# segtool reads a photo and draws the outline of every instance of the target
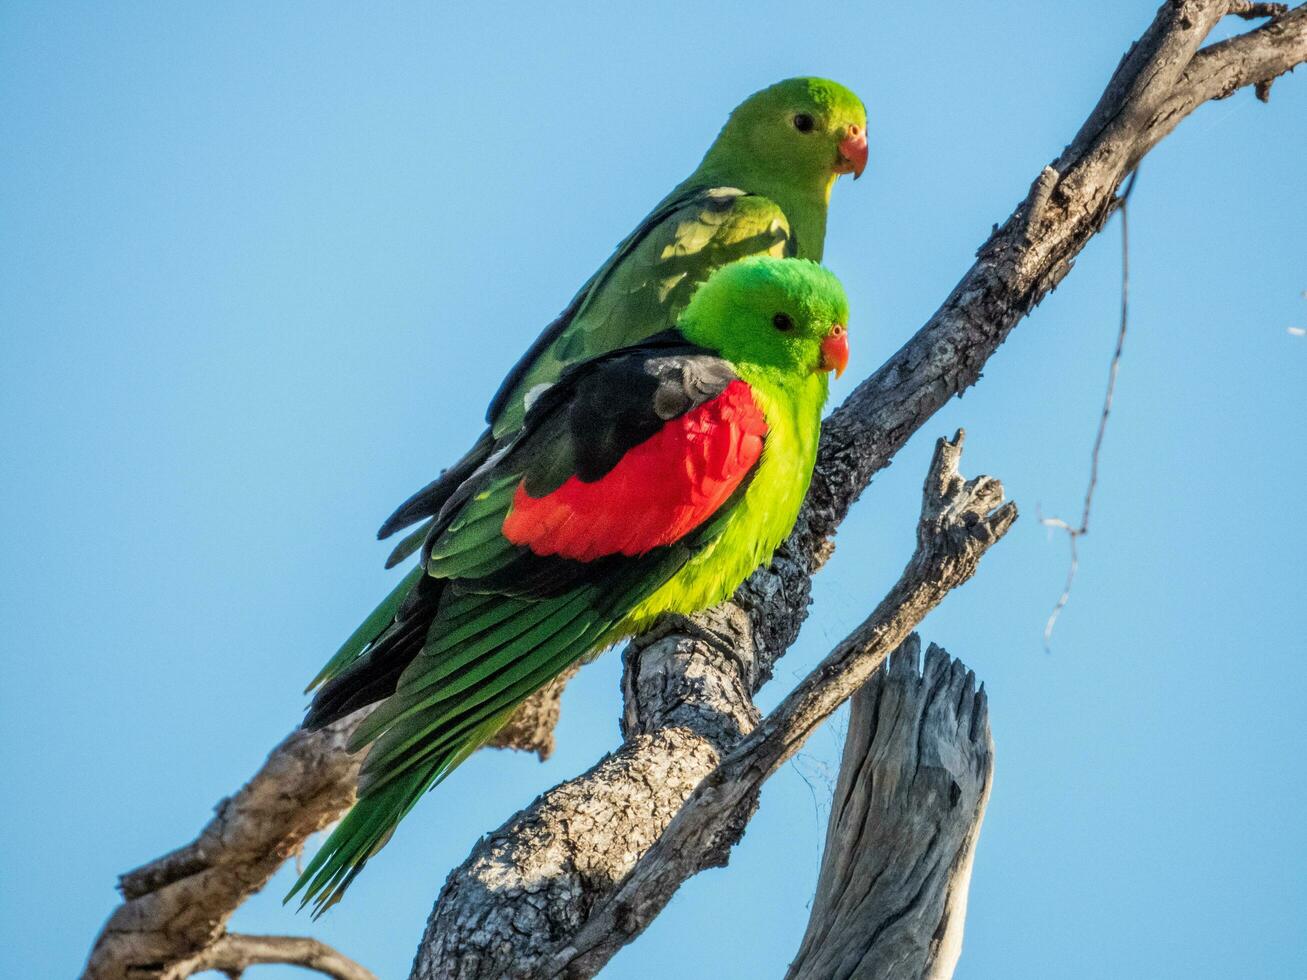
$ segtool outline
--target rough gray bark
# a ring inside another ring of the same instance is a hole
[[[920,643],[915,634],[890,656],[890,663],[853,696],[850,720],[816,894],[806,933],[786,980],[948,980],[960,955],[972,861],[993,775],[993,748],[984,689],[976,690],[974,673],[932,643],[919,674]]]
[[[748,695],[770,676],[775,659],[791,644],[806,612],[810,576],[829,552],[829,538],[870,479],[937,409],[977,380],[985,363],[1020,319],[1067,274],[1074,259],[1110,215],[1121,178],[1186,115],[1204,102],[1252,85],[1264,97],[1272,80],[1307,59],[1307,4],[1243,35],[1197,51],[1214,24],[1227,13],[1254,14],[1247,4],[1221,0],[1169,0],[1120,64],[1092,115],[1065,151],[1041,173],[1016,211],[980,248],[977,260],[939,310],[887,364],[864,382],[826,424],[821,459],[808,505],[788,546],[727,605],[698,619],[693,627],[636,643],[626,652],[626,733],[645,749],[631,769],[629,794],[613,792],[613,811],[629,818],[629,826],[612,834],[612,848],[637,847],[630,860],[669,822],[680,802],[669,796],[669,810],[625,806],[651,778],[691,785],[713,768],[716,758],[758,722]],[[249,785],[268,783],[291,806],[229,813],[224,835],[241,843],[234,848],[192,844],[124,878],[125,903],[114,912],[92,951],[86,975],[102,979],[159,976],[171,964],[196,955],[220,938],[227,918],[316,829],[338,816],[352,801],[357,762],[339,751],[344,732],[328,737],[293,735],[275,750]],[[585,873],[602,885],[612,866],[603,859]],[[579,838],[559,844],[564,851],[590,847]],[[583,916],[591,894],[582,891],[577,898]]]

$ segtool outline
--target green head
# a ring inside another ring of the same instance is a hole
[[[867,160],[867,113],[860,99],[846,87],[827,79],[803,77],[783,80],[750,96],[734,110],[701,164],[699,171],[725,178],[728,183],[760,179],[764,187],[785,181],[828,191],[836,178],[843,173],[861,174]]]
[[[696,291],[678,324],[680,331],[690,341],[713,350],[743,370],[760,369],[764,373],[785,378],[821,376],[824,385],[825,373],[833,370],[841,374],[848,362],[848,301],[841,283],[829,270],[809,260],[758,256],[731,263],[717,270]]]

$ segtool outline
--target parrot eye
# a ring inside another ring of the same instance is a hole
[[[784,312],[775,314],[772,321],[774,326],[778,331],[787,332],[793,329],[795,325],[793,319]]]
[[[795,129],[802,133],[809,133],[815,128],[815,121],[811,114],[805,113],[799,113],[794,116],[792,121]]]

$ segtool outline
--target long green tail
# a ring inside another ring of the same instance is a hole
[[[373,792],[363,795],[330,835],[299,877],[283,902],[288,902],[300,893],[300,910],[312,902],[316,919],[338,901],[372,856],[386,844],[396,827],[426,791],[438,784],[471,754],[493,736],[512,714],[515,705],[482,723],[424,767],[409,772]]]
[[[683,559],[671,550],[654,564],[634,564],[620,573],[543,598],[470,591],[464,582],[442,580],[438,590],[424,597],[421,583],[393,627],[337,675],[318,696],[333,695],[320,709],[325,720],[354,705],[380,700],[380,704],[357,726],[350,739],[348,750],[369,752],[359,778],[359,800],[298,878],[286,900],[300,895],[301,907],[312,902],[318,915],[333,905],[425,792],[436,785],[497,732],[524,700],[578,659],[606,646],[625,613],[678,569]],[[393,678],[390,671],[401,664],[403,673]]]
[[[596,610],[594,585],[542,600],[455,591],[442,593],[436,621],[426,633],[422,649],[407,665],[396,689],[355,729],[348,749],[369,751],[360,777],[359,800],[327,840],[286,897],[301,896],[301,907],[314,902],[317,916],[337,901],[365,864],[388,840],[394,829],[425,792],[436,785],[501,728],[519,704],[575,660],[598,647],[614,621],[611,612]],[[354,671],[344,671],[334,683],[348,687],[365,675],[370,652]]]

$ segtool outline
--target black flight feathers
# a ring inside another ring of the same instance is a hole
[[[437,478],[407,499],[383,524],[376,535],[383,540],[398,531],[428,517],[434,516],[457,488],[488,458],[494,446],[493,432],[488,428],[482,434],[470,450],[455,464],[442,472]]]
[[[549,494],[573,475],[586,482],[595,482],[612,470],[627,452],[656,433],[667,422],[720,395],[736,375],[731,365],[713,352],[688,342],[677,330],[667,330],[627,347],[576,365],[538,396],[527,412],[521,429],[468,479],[455,489],[441,508],[426,541],[429,545],[455,520],[461,507],[478,492],[508,476],[525,481],[528,492],[537,497]]]
[[[706,350],[690,345],[672,330],[636,346],[590,362],[570,373],[542,395],[528,413],[522,435],[503,461],[508,468],[521,466],[528,493],[538,498],[552,492],[573,475],[584,482],[597,482],[613,469],[629,451],[658,432],[664,424],[719,396],[736,376],[730,364]]]
[[[507,512],[517,485],[524,481],[528,493],[537,497],[549,494],[573,475],[589,483],[603,478],[633,448],[648,439],[667,422],[717,397],[737,377],[730,364],[709,350],[690,344],[677,331],[666,331],[638,344],[575,366],[541,394],[528,411],[520,431],[452,495],[441,510],[426,541],[422,556],[459,550],[460,523],[468,520],[464,507],[493,508],[486,516],[496,528]],[[463,590],[538,599],[558,595],[582,584],[608,581],[622,567],[662,562],[669,557],[654,552],[675,552],[671,568],[679,567],[712,536],[716,521],[710,521],[684,540],[635,559],[616,554],[589,561],[538,555],[497,535],[479,531],[474,556],[455,577]],[[432,575],[441,575],[434,560],[428,566]]]

